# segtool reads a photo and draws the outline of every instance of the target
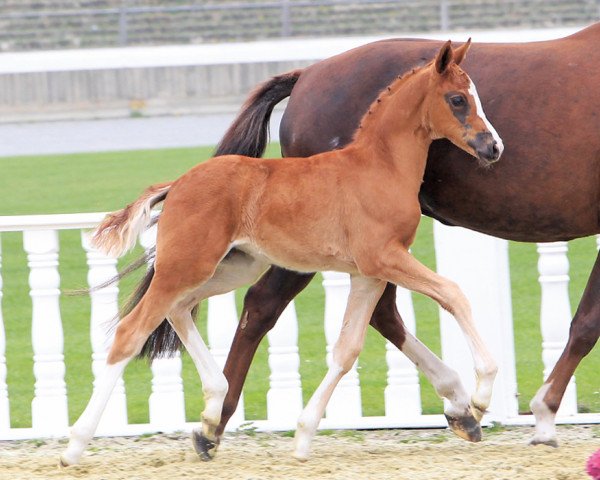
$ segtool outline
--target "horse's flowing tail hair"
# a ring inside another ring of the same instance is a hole
[[[135,246],[138,236],[152,224],[151,208],[165,199],[173,182],[153,185],[147,188],[138,199],[121,210],[109,214],[95,230],[92,237],[92,245],[109,256],[120,257]]]
[[[258,158],[264,154],[268,140],[270,118],[275,105],[290,95],[303,70],[299,69],[272,78],[261,84],[252,92],[218,145],[213,156],[235,154]],[[165,199],[171,184],[154,185],[146,190],[138,200],[121,211],[111,214],[98,228],[94,237],[97,247],[114,255],[121,255],[133,246],[139,232],[151,224],[150,208]],[[149,337],[138,356],[150,359],[172,356],[182,345],[170,323],[165,319]],[[148,290],[155,273],[152,265],[120,312],[121,318],[130,312],[140,301]],[[126,273],[130,273],[145,263],[141,260],[127,269]],[[106,286],[119,279],[124,275],[120,275],[101,286]],[[192,311],[192,316],[196,315],[198,308],[197,304]],[[153,252],[143,258],[152,260]]]
[[[302,70],[298,69],[274,77],[259,85],[253,90],[241,109],[237,117],[224,135],[214,152],[214,156],[234,154],[258,158],[264,154],[269,138],[269,123],[274,106],[290,95],[294,86],[300,77]]]

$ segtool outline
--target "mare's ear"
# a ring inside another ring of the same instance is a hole
[[[451,46],[451,42],[449,39],[442,47],[436,57],[435,62],[435,67],[437,72],[441,75],[445,73],[448,67],[452,61],[454,53]]]
[[[462,62],[466,55],[466,54],[470,47],[471,43],[471,38],[469,38],[466,43],[465,43],[459,47],[454,50],[454,62],[458,65]]]

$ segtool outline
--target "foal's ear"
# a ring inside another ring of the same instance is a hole
[[[449,39],[442,47],[437,55],[435,61],[435,65],[436,71],[440,74],[444,74],[452,61],[454,53],[451,46],[451,42]]]
[[[470,47],[471,43],[471,39],[469,36],[469,38],[466,43],[465,43],[459,47],[454,50],[454,62],[458,65],[462,62],[466,55],[466,54]]]

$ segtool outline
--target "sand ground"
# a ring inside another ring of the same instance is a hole
[[[58,456],[66,445],[66,440],[47,440],[0,442],[0,479],[103,479],[229,479],[243,480],[284,479],[369,479],[450,480],[454,479],[505,480],[569,480],[590,479],[585,472],[585,461],[600,445],[600,425],[559,427],[560,448],[526,445],[533,429],[528,427],[484,430],[484,441],[475,445],[459,439],[447,430],[400,430],[323,432],[315,438],[312,457],[304,464],[291,457],[292,441],[291,434],[273,433],[237,433],[227,435],[216,459],[207,463],[201,462],[196,455],[187,434],[159,435],[131,438],[102,438],[93,440],[79,465],[67,468],[58,468]]]

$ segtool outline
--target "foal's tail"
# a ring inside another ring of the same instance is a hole
[[[214,156],[233,154],[259,158],[263,155],[268,141],[269,131],[268,127],[274,106],[290,95],[294,86],[300,77],[303,69],[298,69],[274,77],[257,86],[247,99],[235,120],[229,128],[215,150]]]
[[[113,257],[120,257],[135,246],[139,234],[153,223],[151,212],[152,207],[164,200],[173,182],[149,186],[138,199],[121,210],[109,214],[95,230],[92,237],[92,244],[101,251]]]

